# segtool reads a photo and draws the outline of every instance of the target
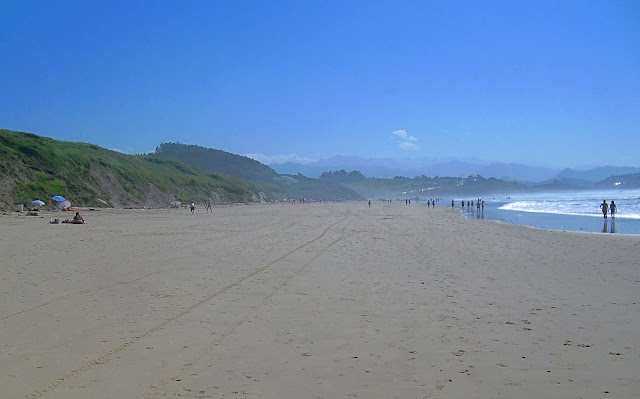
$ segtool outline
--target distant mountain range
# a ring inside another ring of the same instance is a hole
[[[640,168],[630,167],[624,167],[604,166],[582,171],[571,169],[565,169],[555,176],[555,179],[568,182],[574,181],[591,182],[598,182],[613,176],[619,176],[640,173]]]
[[[555,180],[575,184],[581,184],[598,182],[612,176],[640,173],[640,168],[632,167],[625,167],[605,166],[581,171],[573,169],[565,169],[546,167],[540,167],[514,163],[502,163],[496,162],[490,163],[474,160],[437,160],[425,158],[398,160],[379,158],[364,158],[352,156],[335,156],[330,158],[306,164],[301,164],[292,162],[269,165],[279,174],[302,174],[309,177],[320,177],[324,172],[341,170],[352,171],[357,170],[367,177],[392,178],[397,176],[411,178],[419,176],[431,176],[466,177],[470,175],[480,175],[487,178],[492,177],[509,181],[527,182],[531,183],[551,181]]]

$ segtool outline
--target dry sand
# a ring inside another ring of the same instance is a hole
[[[193,216],[186,210],[108,210],[84,213],[87,225],[49,225],[50,213],[43,218],[0,216],[0,397],[5,398],[141,398],[174,397],[209,398],[640,398],[640,237],[557,232],[467,219],[445,206],[432,210],[418,205],[349,203],[345,204],[269,205],[218,207],[208,214],[200,207]]]

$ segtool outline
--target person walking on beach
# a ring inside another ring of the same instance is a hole
[[[607,219],[607,215],[609,211],[609,208],[607,202],[606,204],[606,200],[603,200],[603,202],[600,206],[603,213],[604,219]]]
[[[371,205],[371,200],[368,200],[368,206],[370,209]]]
[[[193,202],[191,202],[190,209],[192,216],[194,213],[195,207],[195,203]]]
[[[609,207],[612,220],[614,217],[615,219],[615,213],[617,209],[617,207],[614,201],[612,200],[610,205]]]
[[[454,207],[454,201],[452,198],[451,203],[452,210]]]
[[[206,212],[211,211],[212,213],[212,201],[210,197],[209,196],[206,206]]]

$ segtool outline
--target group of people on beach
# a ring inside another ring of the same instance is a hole
[[[210,197],[209,197],[206,203],[206,210],[204,211],[209,212],[209,211],[213,212],[212,209],[212,201]],[[191,214],[194,214],[195,212],[195,202],[191,202],[190,207]]]
[[[306,204],[314,202],[319,203],[327,203],[327,201],[328,200],[324,199],[317,200],[304,198],[300,198],[298,199],[292,199],[288,200],[289,203],[294,205],[297,204]],[[283,202],[286,201],[285,199]]]
[[[483,213],[484,211],[484,203],[485,201],[478,198],[476,201],[472,200],[468,201],[467,199],[466,204],[468,211],[468,212],[472,212],[475,203],[475,206],[478,212],[482,211]],[[461,207],[464,212],[465,206],[465,200],[461,200]],[[452,198],[451,203],[452,210],[454,208],[455,204],[454,200]]]
[[[610,211],[611,217],[612,219],[615,218],[615,214],[617,210],[617,206],[613,200],[612,199],[611,204],[607,204],[606,200],[603,200],[603,201],[600,205],[601,210],[603,214],[604,219],[606,220],[607,219],[607,215]]]
[[[427,205],[429,209],[432,206],[434,209],[436,204],[436,199],[429,199],[431,200],[427,200]],[[438,202],[440,201],[440,198],[437,198]]]
[[[474,203],[478,212],[484,212],[485,201],[478,198],[476,201],[472,200],[461,200],[461,207],[464,212],[465,204],[469,212],[473,211]],[[609,212],[612,219],[615,218],[615,214],[617,210],[617,207],[613,199],[609,205],[605,199],[600,205],[600,206],[604,219],[607,219]],[[84,219],[77,212],[73,220],[66,220],[62,223],[69,223],[80,224],[84,223]],[[212,201],[209,197],[206,204],[206,212],[211,211],[212,213]],[[428,200],[427,203],[428,207],[432,206],[435,208],[436,200]],[[191,201],[190,208],[191,214],[194,214],[195,208],[195,203]],[[408,197],[405,201],[405,205],[410,205],[411,201]],[[455,202],[452,198],[451,203],[452,210],[455,206]],[[371,207],[371,200],[368,201],[368,206]],[[302,203],[306,202],[306,199],[299,201]]]

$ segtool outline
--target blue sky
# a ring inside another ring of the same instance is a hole
[[[130,153],[151,152],[160,142],[179,142],[215,148],[239,154],[263,154],[258,159],[317,159],[337,155],[401,158],[462,158],[568,167],[609,164],[640,166],[640,1],[299,1],[110,1],[0,2],[0,128],[31,132],[61,140],[89,142]]]

